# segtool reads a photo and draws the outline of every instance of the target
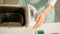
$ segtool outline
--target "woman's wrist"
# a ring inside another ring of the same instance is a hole
[[[48,12],[44,10],[45,11],[42,11],[46,16]]]
[[[48,13],[51,9],[52,8],[50,4],[49,3],[43,11],[47,16]]]

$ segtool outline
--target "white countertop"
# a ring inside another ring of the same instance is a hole
[[[0,34],[35,34],[35,30],[31,29],[32,28],[20,27],[10,27],[12,28],[4,27],[0,27]],[[44,30],[45,34],[58,33],[60,34],[60,23],[46,23],[44,24],[39,28],[36,30],[41,29],[39,30]]]
[[[60,23],[59,22],[57,23],[46,23],[44,24],[39,28],[37,30],[41,29],[39,30],[44,30],[45,32],[45,34],[50,34],[55,33],[56,34],[60,34]]]

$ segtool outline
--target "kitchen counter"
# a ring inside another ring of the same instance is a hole
[[[42,25],[42,26],[37,29],[38,30],[44,30],[45,34],[60,34],[60,22],[56,23],[46,23]]]
[[[7,27],[0,27],[0,34],[35,34],[35,30],[34,30],[30,27],[31,28],[21,27],[9,27],[11,28]],[[44,30],[44,33],[47,34],[60,34],[60,23],[46,23],[44,24],[40,27],[36,30]]]

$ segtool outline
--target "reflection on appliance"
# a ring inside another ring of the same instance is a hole
[[[25,24],[25,9],[22,7],[13,7],[5,6],[1,6],[0,9],[0,26],[24,26]]]

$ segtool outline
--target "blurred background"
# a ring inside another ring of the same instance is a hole
[[[55,6],[55,14],[56,12],[55,17],[55,22],[60,22],[60,0],[58,0]],[[18,0],[0,0],[0,4],[17,4],[18,2]]]

